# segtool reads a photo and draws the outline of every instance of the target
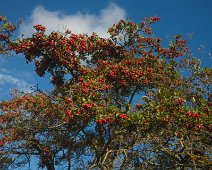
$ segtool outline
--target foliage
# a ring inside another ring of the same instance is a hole
[[[107,30],[111,38],[100,38],[95,32],[91,35],[83,34],[75,34],[70,31],[63,33],[53,32],[49,34],[45,33],[46,28],[41,25],[34,26],[37,32],[28,38],[22,38],[6,43],[8,50],[23,54],[27,62],[34,62],[37,75],[43,77],[47,72],[52,76],[51,81],[53,88],[51,92],[44,92],[37,88],[34,92],[28,93],[17,92],[10,101],[1,101],[0,128],[1,132],[0,141],[0,154],[12,160],[5,164],[5,169],[15,166],[24,166],[31,161],[31,158],[39,158],[38,166],[52,170],[59,166],[69,169],[144,169],[209,168],[212,162],[211,157],[212,128],[211,119],[211,96],[210,92],[212,72],[211,68],[200,68],[200,62],[192,54],[187,46],[187,41],[179,35],[174,36],[167,48],[161,45],[162,40],[152,34],[151,24],[158,21],[159,17],[143,18],[141,23],[137,24],[129,20],[122,20]]]
[[[10,37],[12,36],[14,31],[16,30],[20,23],[22,23],[22,20],[18,21],[20,22],[15,25],[12,25],[5,17],[1,16],[0,17],[0,54],[6,54],[8,55],[7,51],[7,47],[10,41]]]

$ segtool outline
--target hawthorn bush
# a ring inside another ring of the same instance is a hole
[[[0,17],[0,54],[8,55],[7,50],[9,48],[7,48],[10,41],[10,37],[12,36],[14,31],[16,30],[20,23],[22,23],[22,20],[19,21],[16,25],[12,25],[5,17],[1,16]]]
[[[138,25],[128,19],[122,20],[107,30],[111,38],[100,38],[95,32],[91,35],[83,34],[75,34],[69,31],[65,33],[53,32],[49,34],[45,33],[46,28],[41,25],[35,25],[36,32],[31,37],[5,41],[1,38],[1,43],[5,43],[5,51],[11,51],[24,56],[27,63],[33,62],[38,76],[42,77],[47,73],[51,75],[51,82],[54,88],[49,92],[42,91],[38,88],[29,93],[17,92],[11,100],[0,102],[0,155],[2,155],[1,164],[1,169],[9,169],[21,166],[29,166],[34,160],[38,160],[38,167],[53,170],[58,168],[71,169],[174,169],[182,168],[209,169],[212,164],[212,151],[211,147],[212,139],[211,93],[212,73],[211,68],[201,68],[201,62],[191,52],[187,46],[187,42],[180,34],[173,37],[168,47],[163,47],[160,38],[153,36],[151,24],[161,20],[157,17],[144,18]]]

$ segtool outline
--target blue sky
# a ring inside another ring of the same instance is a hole
[[[203,64],[211,67],[212,57],[212,44],[212,0],[80,0],[62,0],[58,1],[54,0],[2,0],[0,4],[0,15],[5,16],[13,23],[23,19],[24,23],[17,32],[16,37],[22,34],[29,35],[32,33],[32,24],[44,24],[47,28],[49,32],[53,30],[58,31],[63,31],[68,28],[77,32],[85,32],[90,33],[94,31],[104,37],[107,37],[106,31],[109,26],[121,19],[129,17],[136,22],[140,22],[142,17],[154,16],[158,16],[162,19],[159,23],[155,24],[153,30],[156,35],[162,38],[166,45],[168,42],[169,38],[175,34],[179,33],[185,36],[188,34],[193,34],[190,46],[194,54],[198,56],[202,55],[203,59]],[[23,90],[30,90],[30,87],[39,84],[39,87],[43,89],[49,89],[50,87],[48,75],[45,79],[37,77],[34,71],[33,65],[27,65],[24,60],[22,55],[5,58],[0,55],[0,100],[9,98],[10,90],[15,88]],[[201,54],[197,51],[200,47],[202,50]]]
[[[32,33],[32,25],[37,24],[42,24],[46,26],[49,32],[54,30],[57,31],[63,31],[68,28],[77,33],[81,32],[88,33],[97,32],[100,36],[107,37],[107,28],[114,23],[129,16],[134,22],[139,22],[142,17],[154,16],[158,16],[162,19],[160,22],[154,25],[153,30],[156,35],[162,38],[165,44],[167,44],[170,37],[178,33],[183,35],[192,34],[192,39],[190,43],[190,47],[195,55],[203,57],[203,64],[211,67],[212,57],[212,30],[212,1],[210,0],[126,0],[108,0],[103,1],[99,0],[70,0],[72,1],[62,0],[58,1],[54,0],[7,0],[0,3],[0,15],[5,16],[13,23],[23,18],[24,22],[17,32],[16,37],[22,34],[29,35]],[[33,65],[26,65],[22,55],[20,55],[5,59],[2,55],[0,58],[0,100],[9,98],[10,90],[15,88],[29,91],[31,86],[38,84],[40,88],[45,89],[50,88],[48,75],[45,79],[38,78],[34,72]],[[201,47],[201,53],[197,50]]]

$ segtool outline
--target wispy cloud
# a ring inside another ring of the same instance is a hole
[[[83,14],[85,13],[78,12],[74,14],[67,15],[65,14],[61,11],[50,11],[46,9],[42,6],[37,6],[32,13],[29,20],[22,24],[20,28],[20,34],[23,34],[27,36],[31,35],[34,31],[32,26],[38,24],[42,24],[47,27],[47,31],[48,33],[52,31],[58,31],[63,32],[68,29],[75,33],[85,33],[92,34],[90,33],[95,32],[98,34],[103,37],[108,37],[107,31],[108,27],[109,27],[121,19],[127,18],[126,17],[126,11],[122,8],[112,3],[109,6],[99,11],[98,15],[93,14],[89,13]]]
[[[32,85],[28,82],[22,79],[24,77],[24,75],[20,75],[18,78],[17,76],[12,74],[12,73],[5,69],[0,69],[0,98],[3,98],[8,97],[8,96],[11,91],[11,90],[16,89],[27,92],[31,91],[31,89]],[[21,76],[22,78],[20,78]]]
[[[28,87],[30,85],[27,83],[23,80],[16,78],[11,75],[7,75],[3,74],[0,73],[0,85],[8,84],[8,83],[13,85],[19,88],[24,89]]]

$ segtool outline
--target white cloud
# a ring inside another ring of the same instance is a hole
[[[11,75],[5,75],[0,73],[0,85],[3,85],[7,83],[17,86],[19,88],[23,88],[24,90],[27,86],[28,88],[28,83],[27,83],[23,80],[16,78]]]
[[[13,75],[5,69],[0,69],[0,98],[4,98],[7,97],[12,89],[16,89],[27,92],[30,92],[31,90],[32,85],[26,81],[21,78],[17,77],[18,76]],[[24,75],[20,75],[20,76],[25,77]]]
[[[114,4],[110,4],[109,6],[101,10],[100,10],[98,15],[90,14],[91,13],[83,14],[85,13],[78,12],[74,14],[67,15],[60,11],[49,11],[43,7],[41,6],[36,7],[32,13],[32,14],[29,21],[22,24],[20,28],[20,34],[23,34],[27,36],[31,35],[33,32],[33,25],[40,24],[41,24],[47,27],[47,33],[51,32],[52,31],[58,31],[63,32],[68,29],[75,33],[85,33],[92,34],[90,33],[95,32],[99,35],[103,37],[108,37],[107,31],[108,27],[112,26],[113,24],[117,22],[121,19],[125,19],[126,17],[126,11],[122,8]]]
[[[65,14],[61,11],[50,11],[46,9],[42,6],[37,6],[33,11],[28,19],[30,20],[24,22],[20,27],[19,34],[23,34],[26,36],[31,36],[34,31],[33,25],[41,24],[47,27],[47,34],[53,31],[57,31],[64,32],[68,29],[75,33],[86,33],[91,34],[95,32],[102,37],[108,37],[107,31],[109,27],[116,23],[121,19],[126,19],[126,11],[122,8],[112,3],[105,8],[99,11],[98,14],[84,13],[79,12],[69,15]],[[28,80],[32,81],[30,76],[23,72],[17,72],[17,70],[11,70],[0,68],[0,99],[3,98],[8,97],[9,91],[12,89],[17,89],[26,91],[30,92],[30,87],[32,87]],[[1,60],[0,65],[4,62]]]

